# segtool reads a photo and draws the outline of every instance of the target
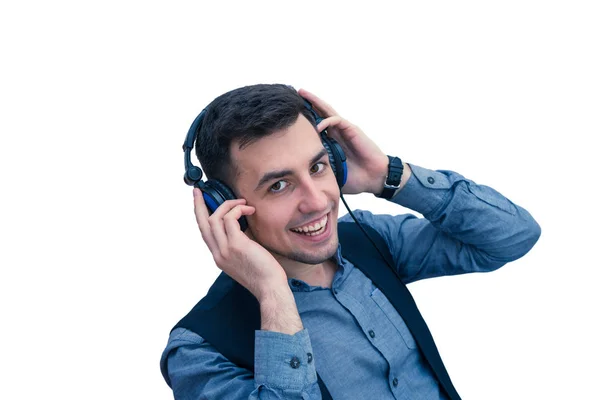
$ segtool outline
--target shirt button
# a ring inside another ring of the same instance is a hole
[[[337,295],[338,294],[338,290],[337,289],[333,289],[333,293]]]
[[[369,330],[369,332],[368,332],[371,338],[374,338],[375,336],[375,332],[373,330]]]
[[[428,183],[433,184],[434,184],[435,180],[433,177],[428,177],[427,179]]]
[[[396,378],[394,378],[392,382],[393,386],[396,387],[398,386],[398,379]]]
[[[299,287],[301,286],[301,282],[297,280],[293,280],[292,283],[293,286],[295,287]]]
[[[313,357],[312,353],[307,353],[308,363],[311,363],[313,359]]]
[[[296,369],[300,367],[300,361],[297,357],[293,357],[290,362],[290,366],[294,369]]]

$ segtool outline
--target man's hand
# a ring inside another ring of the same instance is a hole
[[[220,269],[251,292],[260,301],[272,296],[274,291],[281,289],[289,289],[285,272],[281,266],[271,254],[259,244],[247,237],[245,233],[241,231],[238,220],[241,216],[252,215],[255,211],[254,207],[246,205],[246,199],[227,200],[210,217],[200,189],[194,187],[194,210],[196,218],[202,237],[212,254],[216,264]]]
[[[257,299],[260,305],[261,319],[261,329],[293,335],[303,329],[302,322],[297,309],[293,295],[289,287],[284,269],[268,251],[258,243],[250,239],[240,228],[238,220],[241,216],[252,215],[255,211],[254,207],[246,205],[246,199],[227,200],[210,217],[201,192],[198,188],[194,188],[194,210],[197,222],[204,240],[212,254],[216,264],[224,272],[251,292]]]
[[[386,155],[360,128],[339,116],[331,106],[313,94],[301,88],[298,94],[312,103],[314,109],[324,120],[316,127],[319,132],[327,128],[328,135],[335,139],[342,147],[347,157],[348,179],[342,190],[342,194],[356,194],[366,192],[377,194],[381,193],[387,174],[387,170],[389,161]]]

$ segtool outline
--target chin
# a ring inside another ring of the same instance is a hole
[[[334,257],[337,251],[338,246],[336,240],[336,245],[330,249],[326,252],[319,254],[304,252],[295,252],[288,255],[285,257],[291,260],[302,263],[311,265],[315,265],[320,264]]]
[[[338,242],[337,231],[336,234],[332,236],[327,244],[321,248],[313,250],[307,249],[302,249],[298,248],[293,250],[283,251],[268,247],[263,244],[263,246],[277,258],[280,263],[285,259],[305,264],[312,265],[320,264],[334,257],[338,248]]]

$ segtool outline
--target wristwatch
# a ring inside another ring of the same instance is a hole
[[[388,172],[384,186],[383,191],[379,194],[375,196],[377,197],[387,199],[391,198],[399,187],[400,185],[401,179],[403,172],[403,164],[400,158],[394,157],[388,155],[389,162],[388,167]]]

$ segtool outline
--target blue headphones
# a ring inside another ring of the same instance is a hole
[[[196,118],[190,127],[183,145],[185,170],[184,181],[187,185],[196,187],[200,189],[210,214],[211,214],[222,204],[227,200],[234,200],[236,198],[231,189],[224,183],[216,179],[210,179],[206,181],[202,181],[203,172],[200,168],[192,164],[191,159],[191,153],[197,135],[200,129],[203,120],[207,110],[205,108]],[[340,190],[346,182],[347,178],[347,170],[346,157],[339,143],[334,139],[328,136],[326,130],[319,133],[323,146],[327,151],[330,163]],[[310,102],[304,99],[305,106],[313,116],[317,125],[323,120],[316,112],[313,108]],[[241,217],[238,221],[243,232],[249,227],[245,217]]]

